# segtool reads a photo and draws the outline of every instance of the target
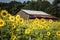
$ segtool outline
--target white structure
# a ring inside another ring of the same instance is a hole
[[[23,9],[16,14],[20,15],[20,16],[25,19],[29,19],[40,18],[49,18],[47,19],[53,18],[53,19],[57,17],[55,17],[42,11],[38,11],[32,10],[25,10]]]
[[[21,10],[29,14],[34,14],[45,15],[50,15],[42,11],[38,11],[30,10],[23,10],[23,9]]]

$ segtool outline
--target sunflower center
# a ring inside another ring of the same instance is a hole
[[[22,21],[21,19],[20,21]]]
[[[17,18],[19,18],[18,16]]]
[[[12,18],[11,18],[12,20],[14,19]]]
[[[38,23],[37,21],[36,23]]]
[[[5,11],[3,14],[4,15],[6,15]]]
[[[44,20],[41,21],[44,22]]]
[[[15,25],[11,26],[14,27],[14,26]]]
[[[60,34],[60,32],[57,33]]]
[[[49,34],[49,33],[48,32],[48,34]]]
[[[48,28],[48,26],[45,27]]]
[[[29,30],[26,31],[29,32]]]
[[[3,24],[3,22],[0,22],[0,24]]]

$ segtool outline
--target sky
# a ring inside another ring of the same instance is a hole
[[[15,1],[13,0],[0,0],[0,2],[6,2]],[[15,0],[16,1],[20,2],[19,1],[21,2],[26,1],[28,0]],[[51,3],[55,0],[47,0]]]

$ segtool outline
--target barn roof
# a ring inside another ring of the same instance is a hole
[[[53,16],[42,11],[38,11],[30,10],[25,10],[23,9],[19,12],[17,13],[20,14],[20,12],[23,12],[31,16],[29,17],[32,18],[37,18],[35,17],[42,18],[58,18],[54,16]]]
[[[31,14],[35,15],[33,14],[45,15],[50,15],[42,11],[38,11],[30,10],[21,10],[27,13],[27,14]]]

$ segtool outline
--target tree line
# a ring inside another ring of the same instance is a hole
[[[43,1],[39,0],[41,1],[26,1],[28,2],[24,1],[22,4],[22,2],[12,1],[8,3],[4,3],[0,2],[0,10],[6,9],[4,10],[6,10],[13,15],[16,15],[17,13],[18,12],[22,9],[34,10],[43,11],[47,13],[52,15],[60,17],[57,15],[56,14],[56,7],[55,6],[51,4],[49,4],[51,3],[47,1]],[[56,2],[52,3],[54,4]]]

